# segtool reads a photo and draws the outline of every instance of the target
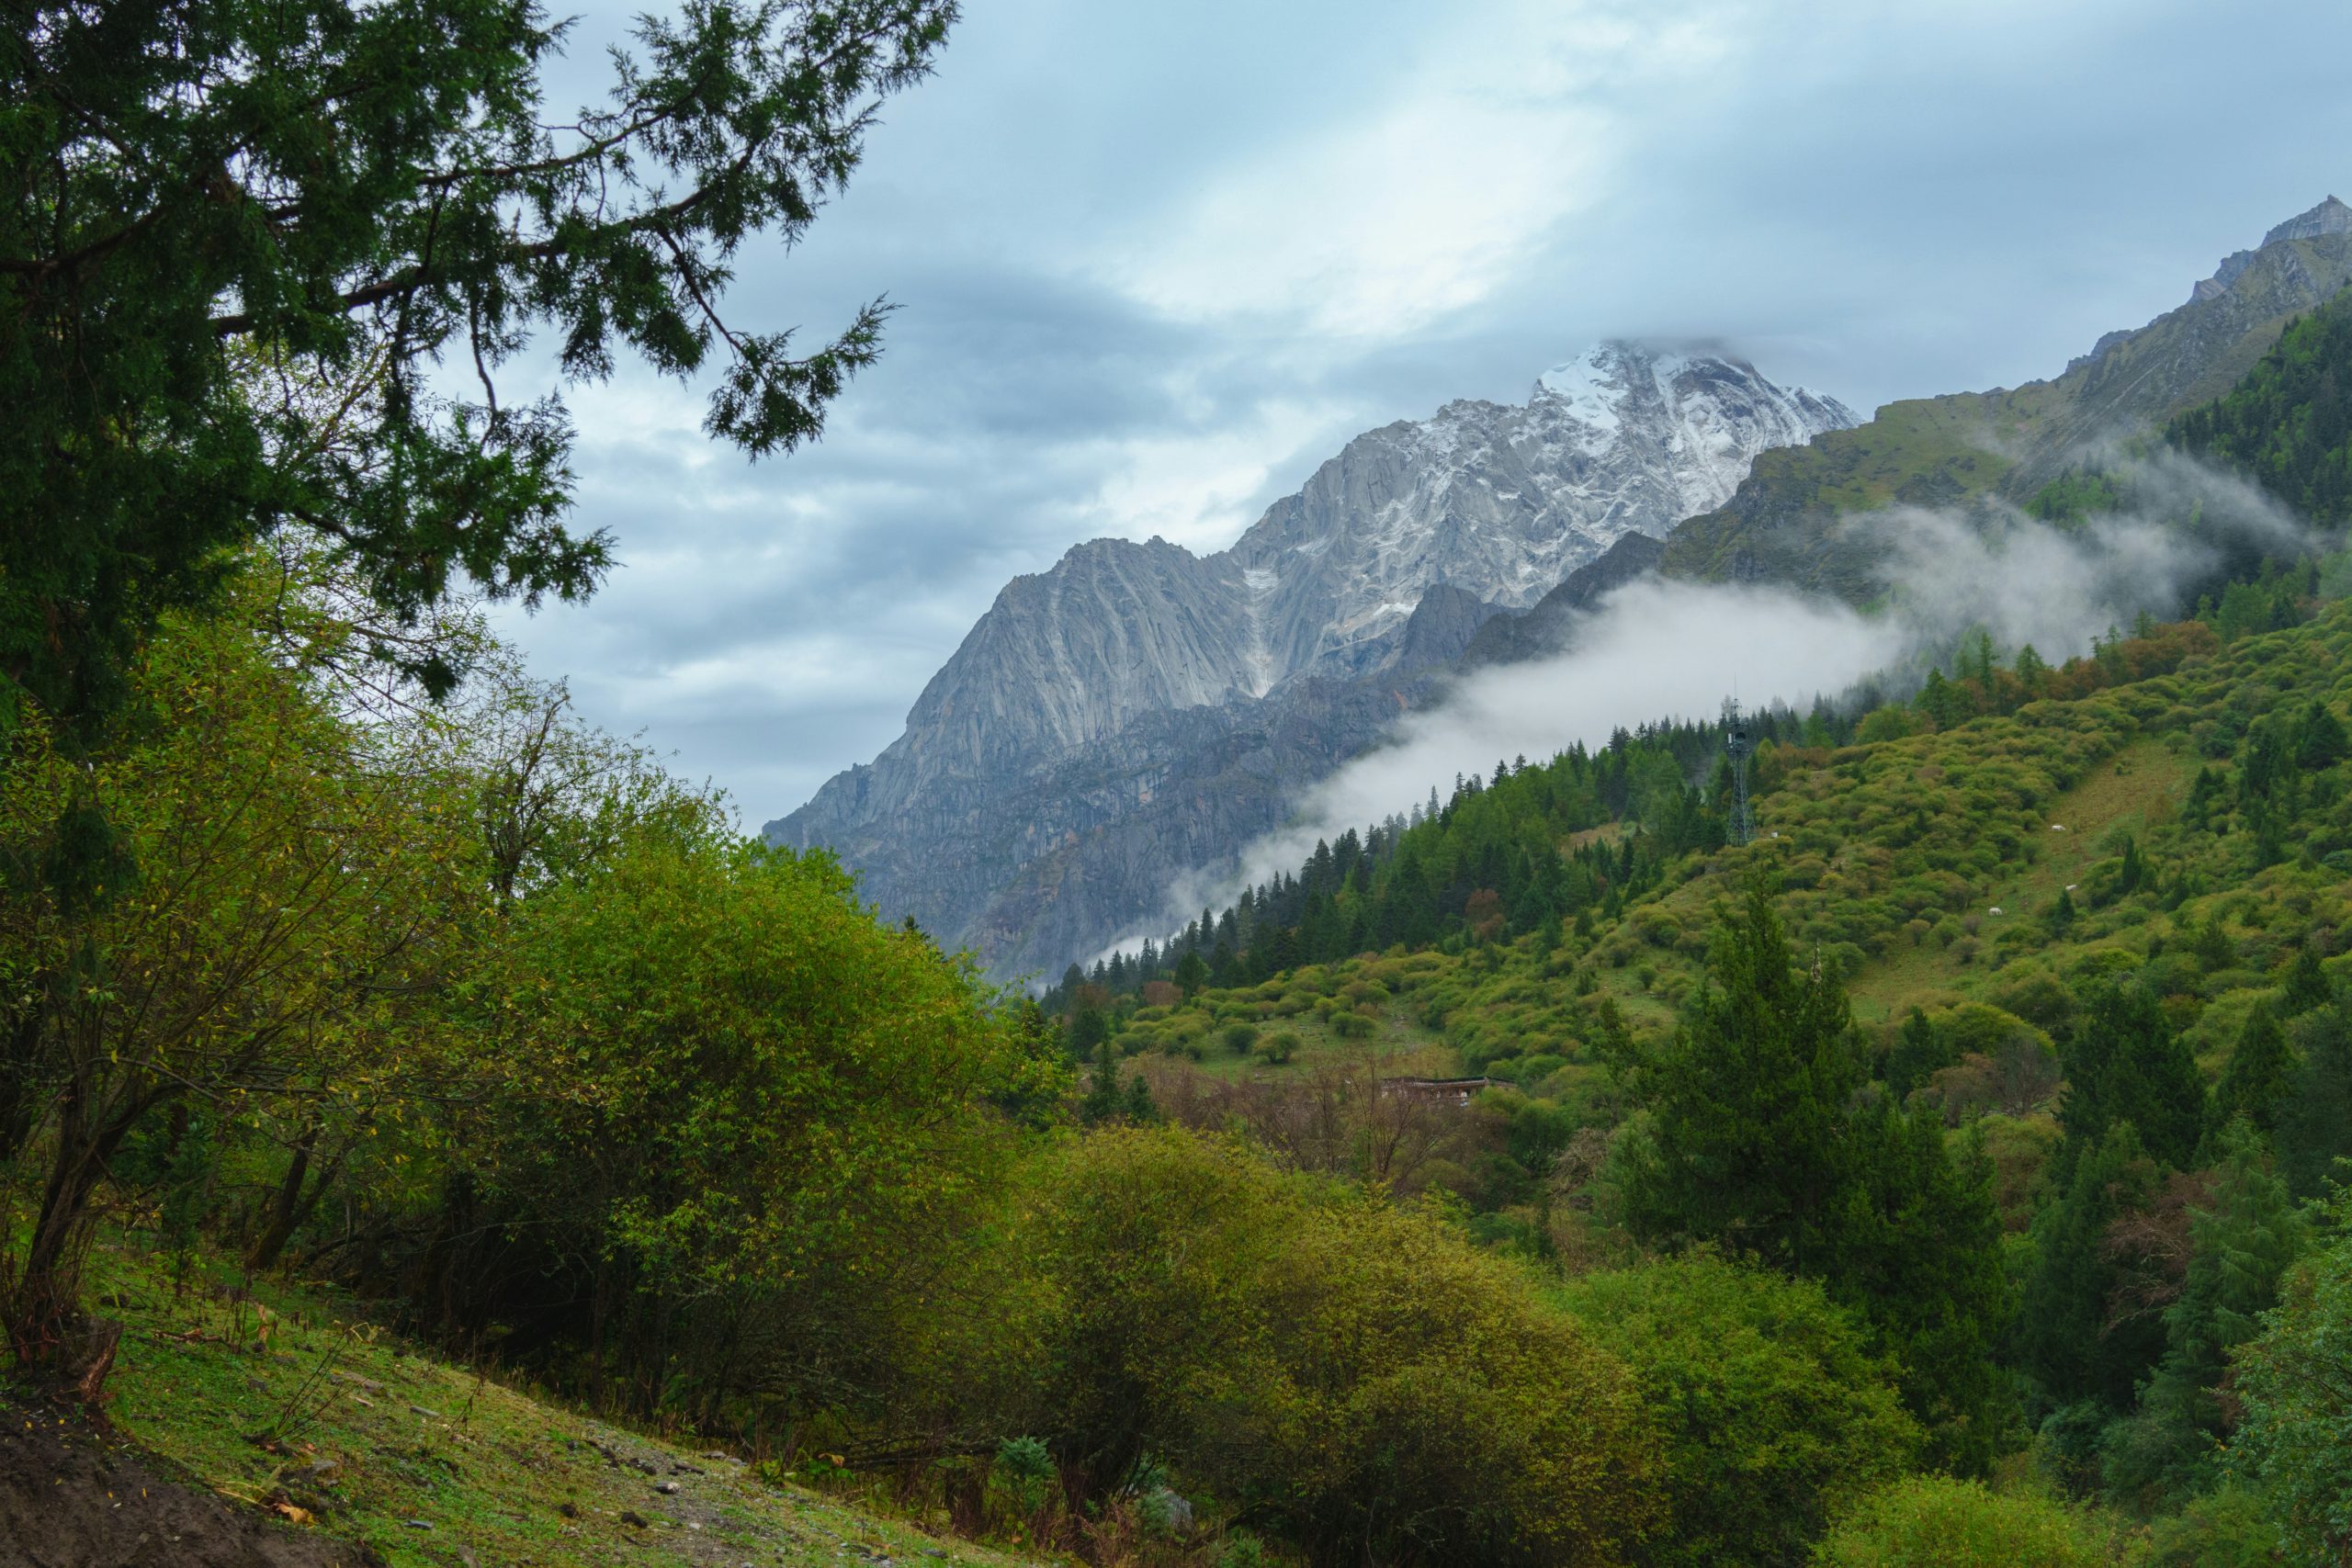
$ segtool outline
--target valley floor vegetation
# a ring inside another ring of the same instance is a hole
[[[994,989],[912,930],[878,921],[831,862],[746,842],[716,801],[589,728],[485,643],[471,684],[440,705],[362,682],[328,578],[299,556],[250,560],[218,614],[170,619],[140,664],[118,742],[68,759],[31,716],[5,773],[8,1332],[18,1374],[106,1399],[122,1324],[289,1298],[287,1279],[483,1378],[700,1445],[1008,1550],[1101,1562],[2299,1562],[2341,1550],[2344,1203],[2330,1177],[2352,1141],[2352,1021],[2341,976],[2352,604],[2297,592],[2273,630],[2158,627],[2052,677],[2053,694],[1937,719],[1917,700],[1842,744],[1775,743],[1758,761],[1758,840],[1543,822],[1544,788],[1620,766],[1576,755],[1506,772],[1400,835],[1437,868],[1511,812],[1550,832],[1568,905],[1521,933],[1473,895],[1432,939],[1145,997],[1080,983],[1057,1011]],[[157,1401],[144,1342],[116,1386],[125,1423],[242,1489],[213,1410]],[[257,1421],[255,1504],[368,1533],[383,1477],[290,1489]],[[43,876],[83,809],[104,813],[120,876],[71,903]],[[1465,1093],[1423,1082],[1459,1066],[1491,1080]],[[264,1339],[253,1377],[285,1380]]]
[[[488,7],[433,114],[361,94],[343,133],[380,150],[345,188],[214,224],[213,182],[115,237],[12,273],[0,357],[49,395],[13,446],[0,615],[0,1329],[28,1398],[98,1408],[254,1509],[419,1563],[465,1561],[437,1525],[460,1518],[518,1557],[607,1562],[639,1548],[571,1545],[562,1467],[732,1455],[725,1491],[687,1471],[658,1517],[582,1483],[576,1510],[786,1551],[763,1480],[805,1484],[1034,1559],[1205,1568],[1353,1565],[2324,1563],[2352,1555],[2352,1202],[2338,1181],[2352,1148],[2352,656],[2344,311],[2298,324],[2241,389],[2167,437],[2304,505],[2324,538],[2248,552],[2219,540],[2209,603],[2058,666],[1975,635],[1916,694],[1759,721],[1754,842],[1731,842],[1714,728],[1668,724],[1487,776],[1035,1002],[866,907],[832,859],[765,847],[639,747],[594,732],[446,599],[453,570],[519,596],[593,587],[603,546],[565,535],[561,414],[499,407],[488,367],[552,321],[584,373],[620,338],[673,370],[731,350],[712,424],[753,451],[788,450],[874,346],[876,315],[807,361],[712,323],[703,299],[747,229],[799,229],[854,163],[872,94],[920,76],[953,8],[918,4],[802,14],[789,49],[748,50],[722,7],[647,30],[619,111],[571,153],[536,130],[536,12]],[[368,78],[334,47],[403,48],[397,7],[288,42],[263,7],[230,18],[316,66],[328,97]],[[238,113],[296,179],[317,113],[192,95],[193,112]],[[57,211],[103,230],[121,194],[81,190],[96,153],[40,163]],[[675,213],[631,180],[628,143],[649,135],[702,182]],[[470,346],[484,406],[431,405],[423,356]],[[2086,469],[2044,497],[2060,522],[2104,505],[2120,479]],[[51,18],[56,71],[89,63],[78,12]],[[308,362],[311,378],[229,364],[232,339]],[[563,1523],[508,1507],[532,1475]],[[204,521],[141,555],[153,518]],[[51,364],[69,341],[112,381]]]

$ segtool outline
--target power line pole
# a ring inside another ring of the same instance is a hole
[[[1725,750],[1731,765],[1733,792],[1728,813],[1727,838],[1731,844],[1745,846],[1753,840],[1754,826],[1749,794],[1749,762],[1753,750],[1753,740],[1736,697],[1724,702]]]

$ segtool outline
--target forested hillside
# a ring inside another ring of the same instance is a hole
[[[1482,1241],[1567,1274],[1695,1246],[1819,1282],[1888,1362],[1933,1462],[1967,1473],[2020,1453],[2065,1494],[2095,1502],[2156,1562],[2264,1562],[2330,1537],[2311,1499],[2346,1477],[2314,1457],[2325,1399],[2272,1370],[2327,1357],[2314,1304],[2346,1266],[2334,1182],[2352,1150],[2352,781],[2345,716],[2352,688],[2352,558],[2334,530],[2249,559],[2185,622],[2143,626],[2059,668],[1978,636],[1907,701],[1750,716],[1754,841],[1727,842],[1730,770],[1720,725],[1655,724],[1543,762],[1507,762],[1190,922],[1170,941],[1065,976],[1046,1000],[1094,1068],[1096,1116],[1131,1115],[1141,1096],[1102,1088],[1121,1072],[1180,1122],[1246,1128],[1286,1160],[1441,1203]],[[2240,389],[2177,423],[2170,438],[2324,510],[2349,448],[2333,391],[2346,357],[2341,306],[2295,324]],[[2048,487],[2039,507],[2062,521],[2117,502],[2113,479],[2085,471]]]
[[[719,1441],[793,1479],[1001,1544],[1114,1563],[1921,1562],[2273,1562],[2340,1551],[2339,1305],[2352,1258],[2334,1178],[2352,1148],[2350,603],[2340,536],[2256,559],[2188,621],[2143,625],[2060,667],[1974,636],[1910,698],[1751,716],[1753,840],[1732,841],[1722,724],[1657,723],[1542,762],[1509,761],[1093,977],[1073,975],[1046,1006],[995,992],[914,931],[879,924],[831,862],[760,846],[640,751],[590,730],[460,616],[471,679],[437,705],[364,655],[368,627],[333,555],[247,552],[208,609],[163,616],[96,739],[25,711],[5,773],[9,1320],[18,1374],[101,1399],[124,1348],[115,1313],[177,1336],[242,1302],[277,1270],[339,1292],[340,1310],[605,1416]],[[415,1478],[343,1446],[352,1492],[293,1482],[262,1427],[263,1502],[429,1562],[384,1510]],[[2320,321],[2198,429],[2252,431]],[[223,1465],[217,1438],[140,1393],[157,1442]],[[2325,469],[2326,447],[2242,435],[2284,482]],[[2045,498],[2052,515],[2096,505],[2109,479],[2085,472]],[[117,868],[88,883],[43,874],[73,853]]]
[[[484,604],[592,594],[610,541],[570,527],[571,427],[560,398],[501,397],[501,368],[548,337],[567,377],[711,371],[707,431],[760,457],[794,449],[878,348],[879,301],[804,355],[722,315],[718,297],[747,239],[797,240],[856,166],[880,100],[924,75],[956,13],[944,0],[856,0],[842,6],[687,6],[616,51],[606,106],[556,124],[541,102],[562,31],[529,5],[38,6],[12,24],[0,227],[0,1517],[17,1560],[427,1565],[1038,1561],[1119,1568],[1579,1568],[1588,1564],[2304,1564],[2352,1561],[2352,563],[2344,536],[2343,306],[2291,326],[2244,385],[2167,436],[2312,514],[2224,549],[2195,508],[2163,524],[2214,548],[2194,615],[2120,628],[2074,660],[1964,637],[1924,682],[1751,717],[1753,834],[1733,811],[1724,725],[1658,718],[1595,750],[1497,764],[1153,945],[1033,1000],[868,905],[837,861],[747,836],[727,801],[592,725],[491,632]],[[2036,491],[2054,526],[2089,525],[2137,479],[2084,466]],[[2266,310],[2319,275],[2271,255],[2238,305]]]

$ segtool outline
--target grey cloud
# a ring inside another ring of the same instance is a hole
[[[2351,179],[2352,102],[2335,79],[2352,44],[2352,13],[2335,4],[2264,4],[2223,27],[2206,5],[2094,3],[1970,6],[1640,5],[1596,13],[1643,28],[1702,14],[1729,42],[1679,81],[1652,74],[1576,85],[1611,138],[1597,186],[1482,297],[1408,330],[1340,339],[1316,328],[1312,302],[1248,321],[1170,320],[1096,265],[1106,243],[1148,232],[1298,140],[1354,124],[1418,87],[1433,62],[1491,49],[1494,92],[1519,96],[1543,67],[1501,49],[1527,8],[1340,5],[1111,7],[1071,0],[999,0],[972,9],[933,80],[889,105],[857,179],[794,254],[746,247],[729,308],[763,328],[797,322],[813,341],[877,292],[900,301],[884,360],[841,400],[826,440],[789,459],[753,466],[701,437],[696,393],[636,378],[581,398],[582,522],[613,530],[624,568],[594,604],[505,620],[544,674],[568,674],[591,717],[675,750],[684,771],[718,777],[754,822],[785,812],[836,769],[869,758],[1008,576],[1045,567],[1082,536],[1155,526],[1102,502],[1141,453],[1248,447],[1264,471],[1216,512],[1237,530],[1354,432],[1464,396],[1519,400],[1537,373],[1600,335],[1723,336],[1778,379],[1804,381],[1857,405],[2052,374],[2100,333],[2176,306],[2220,255]],[[590,7],[573,46],[582,83],[628,7]],[[1271,245],[1297,218],[1276,194],[1259,224]],[[1260,265],[1247,243],[1229,258],[1237,280]]]

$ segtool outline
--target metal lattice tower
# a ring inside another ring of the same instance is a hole
[[[1749,795],[1749,763],[1753,751],[1753,740],[1736,698],[1724,702],[1725,750],[1731,765],[1733,790],[1728,814],[1727,837],[1730,843],[1743,846],[1751,842],[1755,831]]]

